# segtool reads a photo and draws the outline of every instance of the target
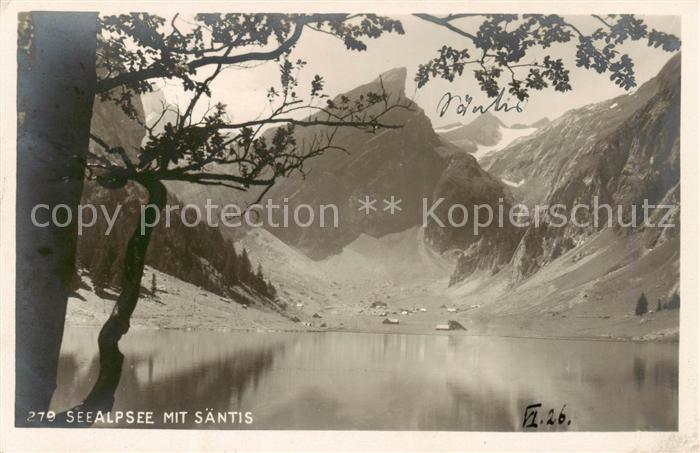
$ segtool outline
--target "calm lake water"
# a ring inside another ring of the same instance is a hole
[[[459,336],[346,333],[284,333],[153,331],[130,331],[121,344],[126,358],[114,410],[154,410],[157,427],[164,411],[189,411],[189,421],[167,428],[232,429],[328,429],[506,431],[523,430],[523,419],[527,405],[541,403],[537,418],[546,423],[551,408],[557,421],[563,405],[567,423],[539,426],[537,430],[617,431],[622,430],[677,430],[678,390],[678,345],[588,341],[572,341]],[[61,358],[58,387],[52,406],[53,410],[66,410],[83,400],[97,376],[96,329],[72,328],[66,331]],[[252,413],[253,423],[194,424],[194,413],[210,409],[216,412],[236,411]]]

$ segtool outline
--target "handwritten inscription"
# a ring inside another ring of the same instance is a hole
[[[572,420],[565,414],[566,405],[565,403],[559,412],[558,416],[555,415],[555,410],[550,408],[546,416],[541,416],[540,412],[542,408],[542,403],[536,403],[527,406],[524,413],[522,428],[537,428],[543,425],[547,426],[562,425],[567,426],[571,425]]]
[[[467,93],[463,96],[458,94],[454,94],[447,92],[442,96],[437,105],[437,111],[441,118],[452,109],[456,115],[464,116],[469,112],[477,114],[483,114],[492,110],[498,112],[502,111],[507,112],[514,110],[520,114],[524,109],[519,100],[513,105],[504,101],[504,95],[505,89],[502,89],[498,95],[488,104],[480,104],[472,107],[473,97]]]

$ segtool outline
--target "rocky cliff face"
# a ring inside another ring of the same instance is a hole
[[[511,194],[505,186],[482,169],[472,155],[460,155],[452,158],[449,165],[438,180],[431,205],[436,207],[434,212],[436,219],[430,218],[425,230],[425,238],[432,247],[441,253],[456,251],[458,256],[457,267],[453,274],[454,278],[470,274],[479,269],[486,269],[493,273],[498,272],[501,266],[509,262],[521,236],[522,232],[507,223],[499,225],[497,220],[492,220],[488,226],[478,226],[487,222],[490,214],[495,219],[499,211],[499,205],[507,213],[513,202]]]
[[[270,191],[270,197],[279,202],[287,199],[291,210],[302,202],[317,209],[321,205],[333,204],[338,207],[339,223],[337,228],[313,226],[308,228],[291,225],[287,228],[270,228],[271,232],[287,243],[295,246],[314,259],[320,259],[336,253],[363,233],[376,237],[405,230],[419,223],[422,198],[430,199],[436,182],[447,165],[450,148],[434,132],[430,121],[420,108],[404,96],[406,69],[400,68],[384,73],[378,79],[344,94],[351,100],[369,92],[379,92],[381,84],[390,96],[390,101],[410,105],[412,110],[394,110],[381,119],[386,123],[403,125],[402,129],[385,129],[373,134],[350,128],[339,128],[333,143],[348,152],[332,151],[311,160],[304,166],[309,175],[305,178],[296,175],[281,182]],[[384,210],[383,200],[392,196],[401,200],[401,211],[393,214]],[[368,215],[358,209],[366,196],[376,200],[377,211]],[[298,142],[308,135],[323,132],[323,128],[314,127],[301,130]]]
[[[661,81],[676,74],[679,78],[680,56],[675,56],[657,76],[644,84],[634,93],[621,96],[599,103],[572,110],[541,128],[531,135],[486,156],[481,162],[482,166],[494,176],[512,181],[523,181],[514,194],[525,203],[542,202],[550,196],[557,185],[573,178],[581,164],[589,166],[589,161],[597,160],[596,154],[593,150],[599,142],[612,134],[640,109],[659,93]]]
[[[634,93],[571,111],[533,135],[487,157],[482,162],[491,174],[499,178],[524,182],[513,190],[515,198],[531,206],[538,204],[547,206],[564,205],[568,214],[579,203],[591,206],[597,217],[595,224],[594,212],[579,209],[577,217],[579,225],[553,226],[551,216],[545,215],[540,225],[527,227],[512,259],[514,281],[522,280],[608,225],[609,211],[603,207],[595,209],[594,199],[600,205],[611,204],[614,225],[636,221],[639,228],[614,227],[618,234],[638,234],[640,246],[652,247],[676,236],[679,231],[679,209],[676,205],[668,222],[677,224],[675,228],[642,227],[644,199],[651,205],[678,203],[680,176],[680,54],[670,60],[656,77],[643,85]],[[651,212],[652,221],[658,221],[667,211],[658,207]],[[459,264],[454,279],[459,280],[468,276],[468,269],[461,272]]]
[[[499,201],[509,208],[512,199],[505,185],[482,170],[475,158],[435,133],[429,119],[419,107],[406,99],[404,93],[406,70],[402,68],[383,73],[377,80],[344,94],[352,99],[370,91],[378,91],[381,84],[395,102],[410,103],[412,111],[398,110],[383,119],[386,123],[403,124],[402,128],[370,134],[347,128],[340,129],[334,143],[346,149],[348,153],[329,153],[308,162],[309,176],[305,179],[298,177],[285,180],[270,192],[277,201],[288,200],[290,207],[303,203],[315,206],[331,203],[338,207],[340,221],[337,228],[319,227],[300,228],[292,225],[288,228],[270,228],[271,232],[288,244],[295,246],[312,258],[321,259],[336,254],[363,234],[377,238],[423,224],[423,208],[444,199],[433,212],[439,220],[429,217],[424,234],[425,241],[440,253],[454,252],[472,258],[463,268],[496,270],[509,260],[518,241],[517,232],[508,227],[501,229],[492,226],[474,235],[472,219],[460,226],[451,225],[448,218],[448,207],[462,202],[470,211],[474,205],[487,204],[496,212]],[[456,138],[468,133],[482,142],[495,143],[501,139],[500,131],[504,124],[491,115],[485,115],[476,124],[458,128]],[[393,214],[384,210],[383,200],[392,196],[401,200],[401,211]],[[359,209],[366,195],[377,200],[377,211],[368,215]],[[453,219],[460,224],[462,216],[455,214]],[[319,132],[313,128],[305,134]]]

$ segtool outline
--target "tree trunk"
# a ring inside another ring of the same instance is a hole
[[[148,245],[155,226],[157,218],[166,202],[166,189],[160,181],[148,181],[142,183],[149,192],[149,204],[157,207],[157,211],[152,208],[146,208],[144,219],[145,228],[142,235],[141,230],[141,223],[138,224],[127,245],[124,261],[123,276],[120,295],[115,303],[112,313],[103,326],[98,337],[99,355],[99,372],[97,380],[89,395],[81,405],[79,410],[94,411],[110,411],[114,403],[114,396],[119,383],[124,357],[118,346],[119,340],[128,332],[130,325],[130,319],[138,301]]]
[[[83,186],[84,164],[89,144],[89,134],[96,80],[96,41],[97,13],[55,12],[32,12],[31,17],[32,33],[22,33],[18,50],[17,112],[18,116],[16,226],[16,279],[15,426],[28,426],[27,418],[30,411],[44,411],[48,409],[55,386],[70,281],[74,273],[77,233],[75,221],[65,227],[58,227],[51,223],[44,227],[36,226],[31,219],[32,209],[41,203],[54,207],[62,203],[72,211],[74,221]],[[36,215],[40,223],[51,219],[44,207]]]

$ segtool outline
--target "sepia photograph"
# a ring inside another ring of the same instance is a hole
[[[124,434],[192,439],[191,449],[208,449],[198,436],[245,434],[221,449],[266,449],[240,440],[345,432],[325,450],[353,450],[353,436],[396,435],[403,449],[458,449],[488,448],[450,443],[450,432],[540,438],[528,451],[553,449],[541,434],[631,434],[608,448],[643,451],[694,451],[697,447],[697,285],[688,281],[697,270],[697,167],[697,94],[697,43],[683,36],[697,37],[697,3],[637,11],[629,4],[562,10],[506,4],[481,10],[467,2],[397,6],[297,3],[156,3],[70,3],[3,2],[2,377],[3,430],[30,439],[3,445],[2,450],[69,449],[71,436],[110,436],[117,444],[84,443],[80,450],[117,450]],[[299,439],[267,449],[319,449]],[[43,436],[63,436],[68,443],[34,444]],[[410,442],[429,432],[436,443]],[[527,445],[515,443],[499,448],[511,452]],[[560,451],[587,448],[577,441]]]

